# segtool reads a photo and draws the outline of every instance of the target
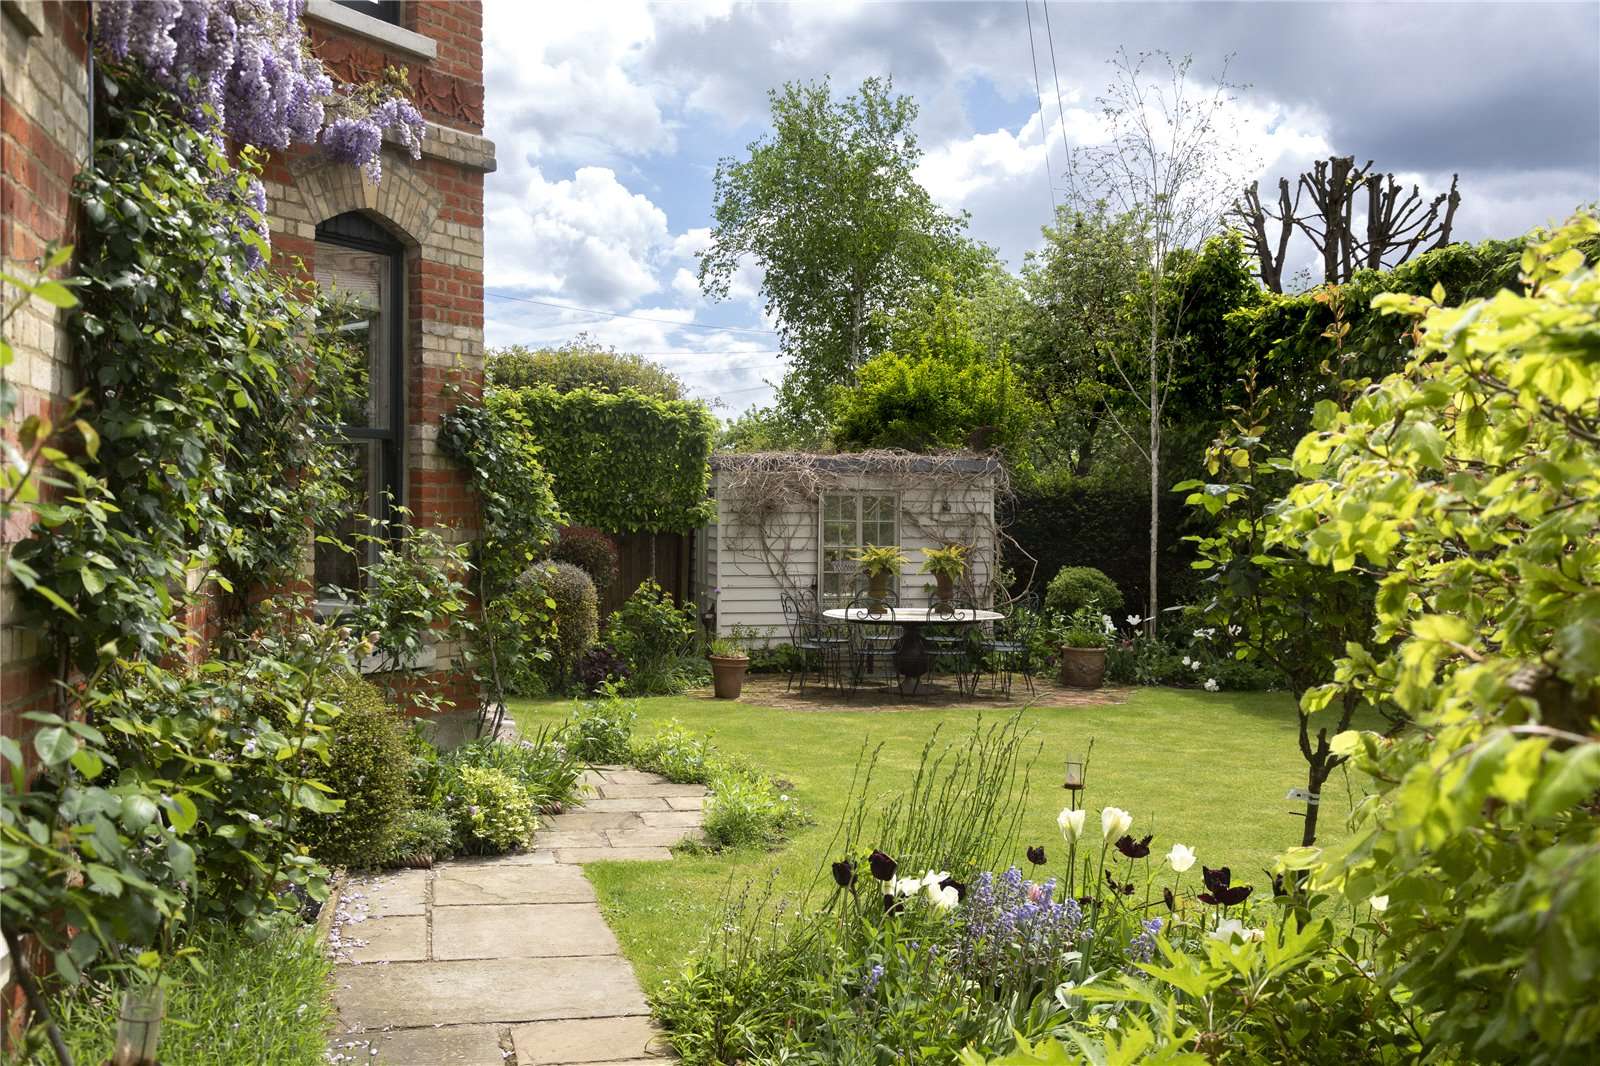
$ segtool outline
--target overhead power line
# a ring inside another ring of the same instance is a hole
[[[1026,15],[1030,49],[1030,57],[1032,61],[1041,128],[1041,142],[1045,152],[1045,168],[1052,206],[1052,225],[1054,223],[1057,207],[1054,182],[1049,159],[1049,142],[1033,32],[1031,22],[1031,0],[1025,0],[1024,5]]]
[[[1060,130],[1065,156],[1065,165],[1070,170],[1072,166],[1071,154],[1066,135],[1064,104],[1059,82],[1059,76],[1053,42],[1053,31],[1051,27],[1047,0],[1041,0],[1045,17],[1047,37],[1060,119]]]
[[[677,321],[663,318],[602,310],[518,296],[485,289],[486,296],[504,300],[614,318],[649,322],[683,328],[777,336],[779,331],[748,327],[722,326],[699,323]]]

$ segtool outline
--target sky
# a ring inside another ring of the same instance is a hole
[[[497,144],[498,166],[486,185],[486,331],[489,345],[561,343],[580,333],[664,363],[725,417],[769,400],[783,369],[774,322],[764,311],[757,267],[741,270],[726,300],[710,301],[699,290],[695,253],[708,242],[717,160],[740,155],[767,130],[767,91],[787,81],[829,78],[842,96],[870,75],[887,75],[919,104],[920,179],[946,209],[970,214],[969,232],[1019,270],[1065,185],[1066,149],[1095,143],[1098,108],[1117,49],[1192,55],[1191,81],[1206,84],[1222,74],[1237,87],[1227,114],[1230,143],[1267,190],[1328,154],[1356,155],[1433,194],[1460,176],[1456,240],[1511,236],[1562,219],[1580,204],[1600,200],[1600,3],[1163,3],[965,2],[779,3],[486,0],[485,7],[486,135]]]

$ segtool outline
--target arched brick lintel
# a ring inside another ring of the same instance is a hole
[[[437,195],[407,157],[387,148],[383,153],[381,182],[372,183],[359,167],[323,159],[306,159],[293,169],[295,186],[315,224],[351,211],[362,212],[389,231],[408,248],[417,249],[429,243],[440,207]]]

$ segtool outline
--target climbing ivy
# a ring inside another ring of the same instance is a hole
[[[490,390],[484,402],[490,411],[517,414],[519,428],[538,444],[543,464],[553,478],[555,493],[573,522],[615,533],[685,531],[709,522],[712,512],[708,497],[710,472],[708,464],[715,424],[707,407],[696,401],[658,399],[627,388],[614,393],[583,389],[561,392],[549,386]]]

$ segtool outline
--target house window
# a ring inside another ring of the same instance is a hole
[[[858,584],[859,564],[854,557],[862,547],[870,545],[898,545],[898,502],[894,494],[858,493],[827,493],[822,498],[821,562],[820,598],[826,603],[836,605],[849,601]],[[894,579],[890,587],[898,590],[898,579]]]
[[[401,454],[404,384],[403,366],[404,338],[402,310],[404,287],[403,248],[371,221],[352,212],[319,225],[315,249],[315,277],[321,287],[342,301],[344,315],[332,325],[361,345],[367,358],[357,366],[358,390],[338,429],[350,453],[355,471],[355,504],[336,529],[320,531],[351,550],[320,542],[315,547],[314,578],[319,597],[343,600],[361,591],[363,569],[377,551],[375,542],[357,548],[356,533],[392,527],[403,493]]]
[[[396,26],[401,25],[400,0],[333,0],[337,5],[362,13]]]

